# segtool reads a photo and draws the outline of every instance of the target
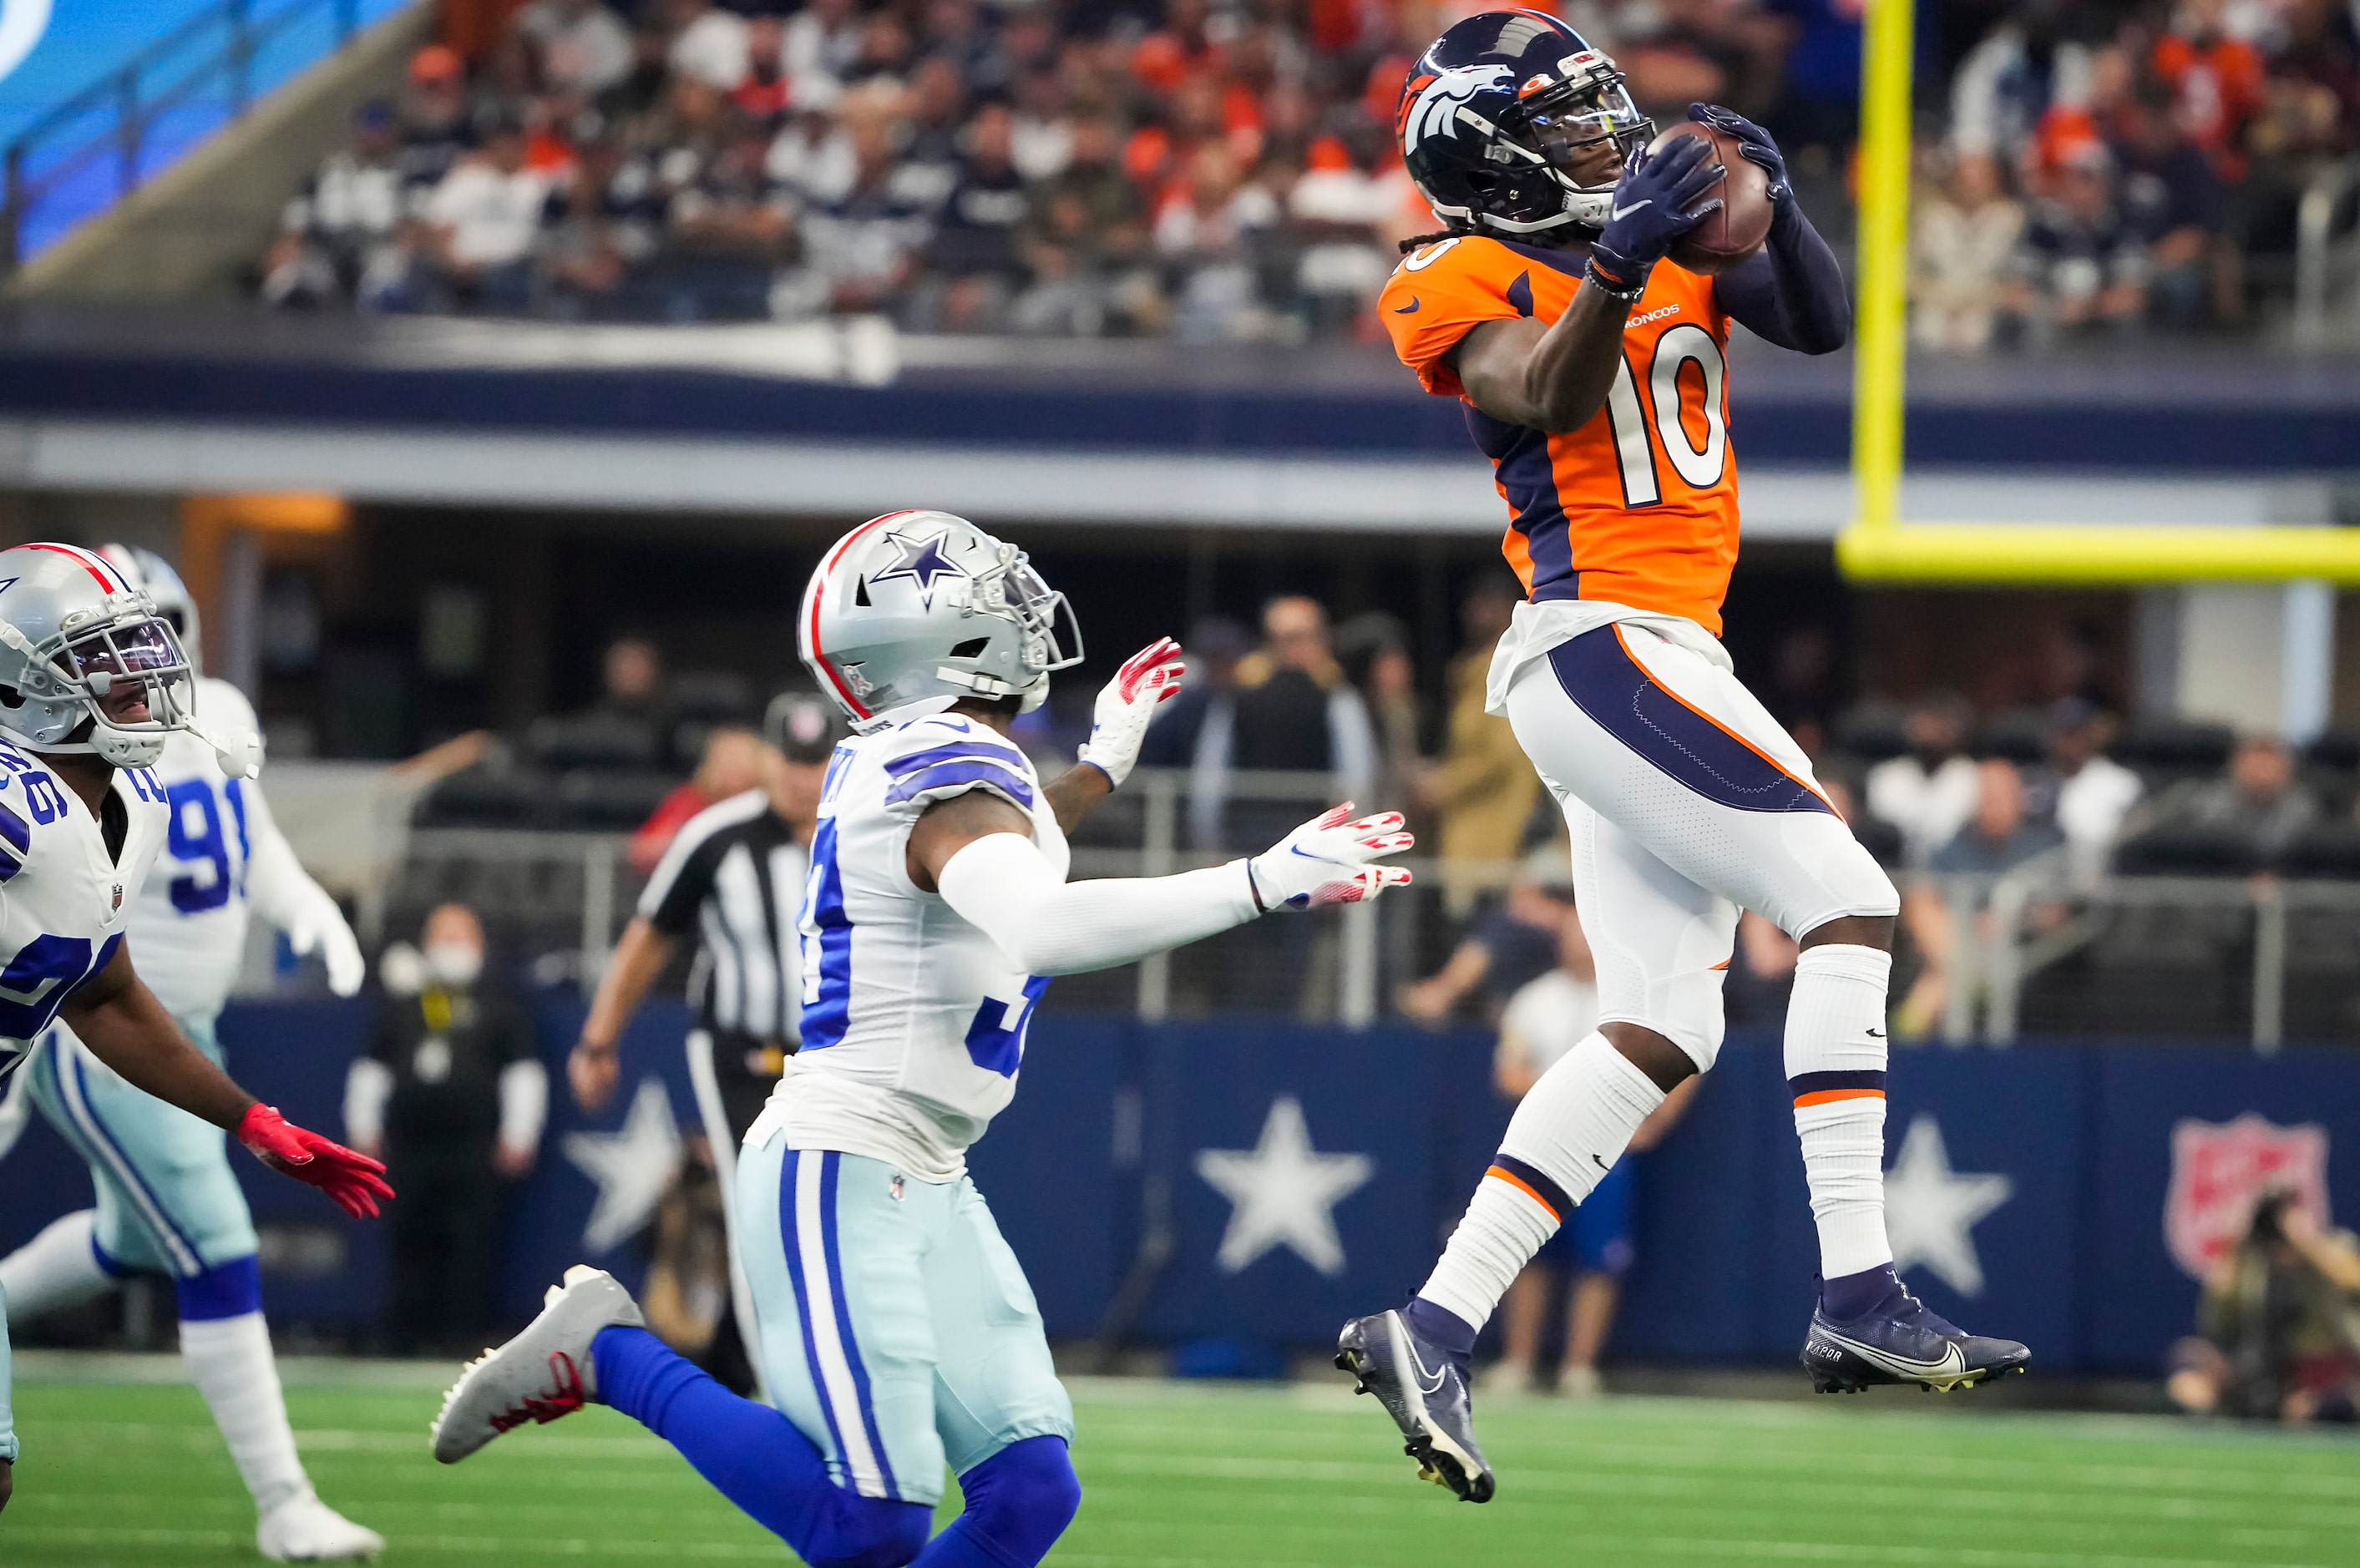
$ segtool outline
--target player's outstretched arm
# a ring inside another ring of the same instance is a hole
[[[127,949],[122,947],[101,973],[75,990],[59,1014],[99,1060],[143,1091],[229,1131],[268,1165],[322,1191],[355,1217],[375,1217],[380,1200],[392,1196],[382,1164],[287,1122],[274,1108],[262,1105],[187,1041],[168,1012],[135,974]]]
[[[1698,103],[1690,106],[1689,118],[1738,138],[1746,158],[1765,169],[1773,218],[1768,242],[1760,252],[1715,278],[1715,298],[1722,310],[1767,342],[1801,353],[1822,355],[1841,348],[1848,341],[1851,306],[1840,265],[1831,249],[1808,221],[1792,190],[1783,157],[1768,132],[1733,111]]]
[[[1376,863],[1413,846],[1397,813],[1354,820],[1347,804],[1306,823],[1262,856],[1170,877],[1102,879],[1067,884],[1033,844],[1021,811],[979,789],[930,806],[912,832],[910,853],[913,880],[938,890],[956,912],[987,933],[1028,974],[1049,976],[1114,967],[1233,928],[1272,909],[1360,900],[1409,880],[1409,872]]]
[[[1721,200],[1709,194],[1725,174],[1724,165],[1708,159],[1711,145],[1703,137],[1684,137],[1661,152],[1635,152],[1615,191],[1613,213],[1592,246],[1583,282],[1567,311],[1546,326],[1531,318],[1486,321],[1470,330],[1447,359],[1477,408],[1503,422],[1559,433],[1579,430],[1602,408],[1621,362],[1622,333],[1630,309],[1644,290],[1649,273],[1677,239],[1721,207]]]

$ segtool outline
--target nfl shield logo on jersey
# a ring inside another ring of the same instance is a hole
[[[122,907],[124,897],[124,886],[119,880],[112,885],[112,909],[119,912]]]
[[[2166,1239],[2174,1260],[2189,1274],[2201,1279],[2234,1247],[2249,1225],[2256,1200],[2270,1189],[2286,1189],[2308,1215],[2323,1226],[2330,1219],[2326,1178],[2329,1134],[2317,1123],[2283,1128],[2250,1111],[2223,1125],[2182,1118],[2172,1130],[2172,1170],[2165,1212]]]

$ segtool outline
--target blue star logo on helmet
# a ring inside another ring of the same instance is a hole
[[[938,534],[916,538],[895,531],[887,533],[885,540],[896,548],[899,557],[887,570],[874,573],[869,580],[872,584],[905,578],[916,584],[925,604],[931,608],[931,593],[938,577],[966,578],[970,574],[944,553],[942,547],[946,536]]]

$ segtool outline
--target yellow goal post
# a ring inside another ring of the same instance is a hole
[[[2198,581],[2320,579],[2360,584],[2360,529],[2277,526],[2146,526],[1901,520],[1899,513],[1907,388],[1908,239],[1912,172],[1913,0],[1867,0],[1863,54],[1852,458],[1855,517],[1837,538],[1837,561],[1845,576],[1862,581],[1972,583],[2121,584]]]

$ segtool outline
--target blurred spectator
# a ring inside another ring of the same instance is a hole
[[[1335,630],[1335,653],[1352,689],[1359,692],[1369,717],[1375,745],[1376,770],[1369,799],[1377,809],[1408,809],[1421,761],[1418,746],[1420,719],[1415,667],[1409,652],[1407,629],[1396,618],[1382,611],[1369,611],[1349,618]]]
[[[1951,81],[1950,137],[1953,151],[1962,157],[1988,157],[2008,167],[2019,166],[2030,147],[2036,128],[2049,110],[2084,107],[2091,96],[2092,52],[2083,40],[2071,36],[2069,0],[2026,0],[1964,58]]]
[[[761,780],[761,740],[750,730],[725,725],[712,731],[706,739],[698,767],[691,779],[670,792],[629,839],[627,854],[630,866],[643,876],[651,873],[683,825],[707,807],[756,788]]]
[[[1825,624],[1811,623],[1790,626],[1781,634],[1775,645],[1765,699],[1775,715],[1808,757],[1816,757],[1825,749],[1838,702],[1835,640]]]
[[[1160,315],[1160,299],[1153,278],[1143,268],[1149,247],[1146,211],[1137,186],[1121,165],[1120,138],[1111,121],[1092,115],[1076,121],[1065,166],[1033,189],[1022,241],[1031,285],[1014,306],[1014,325],[1022,332],[1090,336],[1119,328],[1135,331],[1153,324]]]
[[[858,165],[852,140],[839,118],[825,111],[799,103],[771,144],[767,160],[767,172],[802,204],[825,206],[845,200],[856,182]]]
[[[1310,147],[1306,172],[1295,181],[1287,202],[1301,250],[1295,278],[1304,313],[1315,331],[1332,337],[1366,311],[1398,260],[1385,236],[1403,197],[1389,167],[1390,142],[1377,126],[1358,126],[1347,136],[1324,136]]]
[[[2232,35],[2228,27],[2229,0],[2176,0],[2168,28],[2155,44],[2149,66],[2170,93],[2180,128],[2228,181],[2241,180],[2246,167],[2242,144],[2245,125],[2263,107],[2265,72],[2260,54],[2249,41]]]
[[[794,95],[785,54],[783,27],[776,16],[757,16],[748,19],[747,33],[747,62],[744,73],[729,91],[732,104],[752,123],[766,129],[777,125],[789,108]]]
[[[1661,1141],[1693,1097],[1701,1078],[1693,1076],[1673,1090],[1633,1132],[1624,1153],[1514,1279],[1502,1303],[1503,1356],[1480,1379],[1489,1393],[1517,1393],[1536,1388],[1544,1326],[1554,1276],[1567,1278],[1564,1358],[1554,1388],[1560,1396],[1591,1398],[1601,1391],[1597,1364],[1612,1325],[1621,1279],[1635,1260],[1631,1208],[1640,1156]],[[1599,1008],[1594,960],[1578,915],[1568,908],[1561,920],[1558,965],[1516,990],[1502,1017],[1494,1065],[1494,1086],[1510,1102],[1520,1101],[1546,1072],[1595,1029]]]
[[[2176,1405],[2192,1414],[2223,1414],[2286,1421],[2352,1423],[2360,1402],[2360,1241],[2349,1230],[2326,1230],[2289,1192],[2280,1188],[2260,1197],[2246,1234],[2206,1278],[2198,1310],[2198,1334],[2175,1345],[2167,1391]]]
[[[532,44],[538,55],[541,79],[552,87],[592,99],[624,79],[633,67],[631,37],[619,19],[596,0],[532,0],[515,15],[513,29]]]
[[[2050,814],[2070,850],[2075,877],[2083,882],[2103,873],[2129,813],[2141,798],[2145,788],[2137,774],[2103,754],[2114,731],[2112,716],[2081,698],[2063,698],[2050,710],[2049,733]]]
[[[385,302],[399,286],[408,266],[401,240],[410,214],[411,191],[402,156],[399,125],[391,107],[379,101],[362,103],[353,116],[351,147],[326,158],[283,212],[280,236],[267,259],[261,295],[271,305],[316,305],[348,298],[366,308]]]
[[[2068,142],[2041,173],[2022,249],[2022,278],[2010,300],[2016,313],[2027,319],[2037,340],[2058,331],[2103,326],[2131,328],[2143,320],[2147,309],[2150,258],[2143,237],[2127,219],[2117,199],[2118,173],[2113,153],[2092,136]]]
[[[924,211],[898,191],[891,127],[874,114],[862,114],[849,122],[854,169],[851,184],[841,199],[816,207],[803,218],[804,259],[803,267],[785,280],[773,299],[781,314],[861,313],[889,309],[916,274],[920,252],[933,228]]]
[[[2165,324],[2184,328],[2201,324],[2213,305],[2216,251],[2225,225],[2222,183],[2210,163],[2183,133],[2169,91],[2150,82],[2117,113],[2113,150],[2121,169],[2121,204],[2126,224],[2145,249],[2146,287],[2149,313]]]
[[[1252,647],[1251,635],[1243,626],[1227,617],[1206,617],[1189,627],[1183,641],[1187,672],[1180,695],[1160,706],[1143,742],[1139,760],[1142,766],[1189,769],[1189,842],[1199,850],[1218,850],[1221,845],[1220,823],[1223,783],[1234,723],[1237,667]]]
[[[345,1092],[346,1137],[354,1148],[385,1159],[399,1194],[389,1205],[392,1286],[387,1325],[391,1346],[399,1354],[464,1352],[492,1323],[502,1181],[521,1180],[534,1166],[546,1113],[547,1080],[525,1018],[499,980],[488,974],[483,927],[472,909],[453,902],[434,909],[424,920],[420,952],[388,950],[383,968],[386,1001],[366,1054],[349,1069]]]
[[[474,143],[468,112],[464,62],[454,50],[437,43],[418,49],[408,66],[399,106],[401,157],[405,178],[413,186],[430,188],[439,183]]]
[[[1912,217],[1914,325],[1918,343],[1926,347],[1964,353],[1979,353],[1990,343],[2015,270],[2018,245],[2025,227],[2024,209],[2002,191],[1996,160],[1986,153],[1956,155],[1944,190],[1921,201]]]
[[[1471,996],[1483,998],[1485,1014],[1495,1017],[1506,999],[1557,964],[1565,923],[1574,906],[1569,846],[1561,839],[1527,855],[1502,899],[1488,909],[1434,975],[1401,987],[1395,1002],[1403,1015],[1426,1023],[1451,1018]]]
[[[1326,611],[1317,601],[1302,596],[1281,596],[1264,607],[1262,647],[1240,662],[1228,766],[1233,768],[1328,772],[1343,796],[1381,810],[1371,797],[1378,760],[1369,712],[1333,656]],[[1294,803],[1273,808],[1281,815],[1300,813]]]
[[[1800,159],[1809,149],[1819,149],[1833,165],[1857,135],[1863,6],[1859,0],[1770,0],[1760,18],[1749,25],[1745,36],[1750,60],[1746,78],[1732,86],[1742,99],[1761,103],[1765,110],[1775,98],[1774,130],[1789,156]],[[1730,105],[1752,115],[1761,113],[1732,98]]]
[[[1973,762],[1963,754],[1972,712],[1962,698],[1951,692],[1935,692],[1912,702],[1905,720],[1906,752],[1872,767],[1865,780],[1868,813],[1900,831],[1908,862],[1921,866],[1936,848],[1948,842],[1974,811],[1980,789]]]
[[[1232,149],[1219,142],[1207,142],[1196,148],[1154,219],[1154,246],[1165,264],[1175,305],[1175,331],[1184,340],[1198,342],[1229,341],[1261,335],[1266,327],[1258,289],[1262,243],[1280,213],[1268,191],[1251,181]]]
[[[428,296],[453,306],[501,311],[521,310],[530,300],[533,289],[532,257],[552,181],[527,167],[527,139],[522,125],[511,121],[498,124],[487,135],[483,150],[460,161],[435,189],[424,206]]]
[[[935,229],[929,260],[943,281],[938,324],[952,332],[987,331],[1000,327],[1022,272],[1019,237],[1029,208],[1024,186],[1012,160],[1013,116],[1005,105],[991,103],[979,110],[967,128],[966,154]]]
[[[1516,858],[1541,791],[1539,777],[1517,743],[1508,719],[1486,712],[1488,673],[1495,646],[1508,627],[1515,600],[1502,588],[1488,583],[1470,591],[1459,606],[1463,649],[1451,662],[1447,678],[1448,725],[1441,758],[1421,781],[1419,801],[1439,817],[1434,850],[1440,864],[1447,906],[1453,918],[1463,918],[1484,888],[1497,886],[1496,866]]]
[[[841,96],[844,78],[859,56],[861,29],[858,0],[812,0],[786,20],[781,38],[781,48],[789,77],[799,103],[826,105]]]
[[[672,71],[699,81],[726,94],[737,87],[749,70],[748,25],[746,16],[703,0],[672,0],[668,6],[675,29],[668,55]]]
[[[2255,863],[2267,864],[2321,816],[2320,801],[2311,789],[2297,779],[2292,751],[2283,740],[2267,734],[2251,734],[2240,738],[2229,761],[2225,777],[2197,789],[2171,817],[2173,821],[2236,839],[2247,848]]]
[[[2055,827],[2028,816],[2022,777],[2014,763],[1994,757],[1973,767],[1978,793],[1971,819],[1932,855],[1927,868],[1932,878],[1913,879],[1904,891],[1901,920],[1923,962],[1922,970],[1896,1013],[1895,1033],[1907,1037],[1923,1036],[1943,1017],[1952,985],[1961,984],[1960,942],[1944,882],[1958,877],[1983,883],[2015,870],[2063,844]],[[2052,923],[2058,913],[2052,904],[2035,913],[2036,923]]]
[[[572,169],[552,191],[544,208],[540,249],[545,286],[544,299],[562,315],[598,317],[619,312],[621,299],[662,245],[665,213],[646,159],[628,156],[617,141],[601,138],[583,146]]]

